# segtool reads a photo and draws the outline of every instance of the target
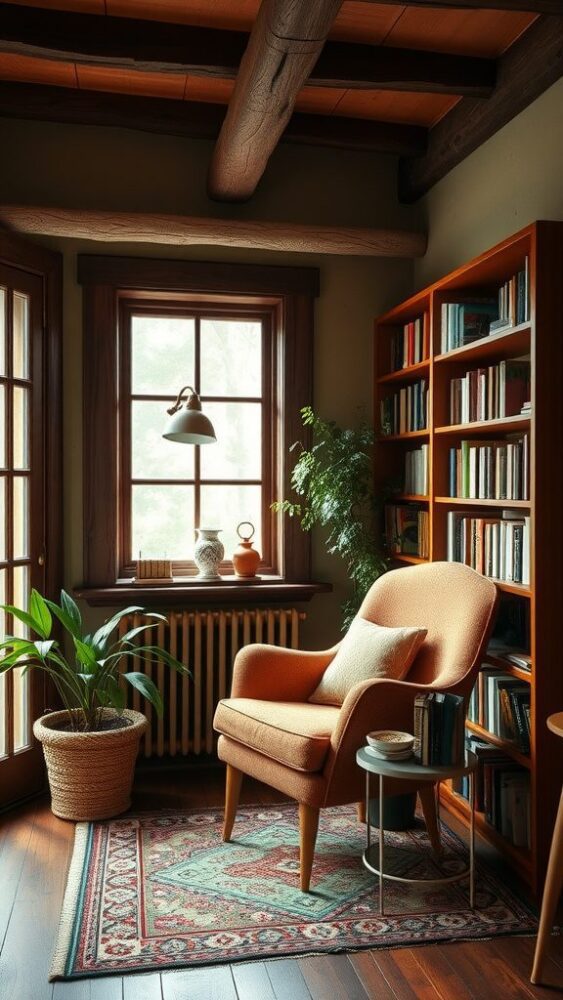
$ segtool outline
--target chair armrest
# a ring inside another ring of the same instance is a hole
[[[378,729],[393,729],[412,733],[414,720],[414,700],[417,692],[433,689],[433,685],[426,685],[386,679],[377,679],[362,682],[354,686],[347,696],[342,706],[337,724],[331,738],[331,747],[325,767],[325,775],[330,783],[346,782],[352,769],[356,768],[355,756],[358,749],[366,744],[366,733]]]
[[[315,689],[328,665],[336,653],[338,646],[319,652],[310,652],[263,644],[250,644],[239,651],[234,662],[231,697],[241,697],[277,701],[306,701]]]

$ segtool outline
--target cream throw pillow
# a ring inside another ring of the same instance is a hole
[[[414,627],[391,628],[378,625],[360,617],[356,617],[332,661],[327,668],[319,684],[308,700],[317,704],[341,705],[349,691],[358,683],[367,680],[381,678],[400,680],[405,677],[427,633],[427,629]]]

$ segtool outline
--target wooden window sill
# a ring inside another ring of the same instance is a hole
[[[141,603],[157,606],[168,606],[213,605],[250,603],[254,604],[297,602],[309,601],[317,594],[333,591],[332,584],[324,582],[289,582],[276,577],[263,577],[253,581],[227,576],[216,582],[203,583],[195,578],[180,578],[164,585],[148,585],[136,584],[130,579],[118,580],[114,585],[94,587],[83,585],[74,589],[75,596],[86,601],[91,606],[108,606]]]

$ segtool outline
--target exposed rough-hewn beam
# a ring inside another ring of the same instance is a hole
[[[87,239],[97,241],[127,243],[136,242],[167,245],[225,246],[324,254],[395,257],[418,257],[425,253],[427,240],[424,234],[417,232],[376,228],[312,225],[290,223],[190,217],[170,214],[115,212],[95,210],[80,210],[38,206],[0,205],[0,224],[9,230],[24,234]]]
[[[561,0],[408,0],[408,6],[420,8],[441,8],[451,10],[472,10],[487,9],[526,12],[541,14],[561,14]],[[404,6],[404,0],[385,0],[385,4]],[[362,0],[367,3],[380,3],[380,0]]]
[[[452,169],[530,104],[563,75],[563,16],[539,18],[530,28],[505,54],[499,62],[497,85],[491,98],[486,102],[465,97],[439,122],[429,131],[428,150],[425,155],[401,160],[399,166],[399,194],[402,201],[411,202],[420,197]]]
[[[126,18],[77,13],[0,3],[0,52],[114,68],[227,79],[235,79],[248,39],[248,34],[236,32]],[[315,86],[339,88],[386,89],[488,96],[495,84],[495,63],[491,60],[424,51],[328,41],[308,80]]]
[[[208,176],[208,190],[211,197],[222,200],[237,201],[246,200],[253,194],[269,159],[291,117],[296,99],[319,56],[329,31],[341,5],[341,0],[317,0],[313,3],[304,3],[300,0],[262,0],[237,77],[225,119],[211,159]]]
[[[226,112],[225,105],[181,101],[39,85],[4,82],[0,82],[0,117],[19,118],[27,120],[44,120],[65,123],[118,127],[198,139],[216,139]],[[421,154],[426,147],[427,130],[418,126],[299,113],[293,115],[282,137],[282,141],[286,142],[407,155]]]

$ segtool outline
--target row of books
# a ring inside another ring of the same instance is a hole
[[[427,496],[429,489],[429,446],[425,444],[418,449],[406,452],[405,459],[404,492],[410,495],[414,495]]]
[[[531,845],[530,805],[530,776],[528,771],[517,764],[500,750],[484,740],[470,733],[466,737],[466,748],[476,754],[478,761],[475,777],[476,809],[484,814],[487,822],[511,843],[515,846],[529,849]],[[469,778],[465,776],[452,782],[453,790],[467,799],[469,798]]]
[[[498,319],[491,323],[490,333],[494,333],[528,321],[530,317],[529,292],[529,259],[526,255],[523,269],[519,271],[502,285],[498,294]]]
[[[468,719],[498,737],[515,743],[522,752],[528,754],[530,750],[530,685],[500,670],[495,666],[484,662],[469,700]]]
[[[524,405],[530,401],[530,362],[526,359],[502,360],[496,365],[468,371],[463,377],[450,379],[450,424],[456,424],[504,418],[520,414]]]
[[[381,431],[383,435],[391,435],[425,429],[428,425],[428,386],[426,378],[402,388],[397,392],[381,400],[380,407]]]
[[[463,760],[464,752],[465,711],[463,698],[457,695],[432,691],[417,693],[414,703],[414,754],[416,761],[424,766],[456,765]]]
[[[421,362],[429,357],[429,317],[426,312],[424,315],[404,325],[402,330],[396,332],[391,338],[391,346],[390,371],[396,371]]]
[[[386,548],[390,555],[405,554],[415,555],[424,558],[429,558],[429,513],[413,504],[399,505],[385,504],[385,526]]]
[[[529,500],[529,435],[525,435],[498,441],[462,440],[458,448],[449,448],[449,493],[451,497],[468,499]]]
[[[449,511],[447,517],[447,561],[457,561],[470,566],[487,577],[526,585],[530,585],[530,517],[521,518],[512,511],[503,511],[501,515],[495,515],[487,518],[475,517],[474,512]]]
[[[472,301],[443,303],[441,309],[441,350],[442,354],[481,339],[489,334],[491,322],[498,320],[498,302],[495,296],[485,298],[477,298]]]

